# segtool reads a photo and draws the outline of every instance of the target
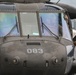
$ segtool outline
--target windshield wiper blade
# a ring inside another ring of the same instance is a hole
[[[59,36],[58,36],[51,31],[47,26],[46,24],[45,26],[45,22],[44,24],[41,17],[42,29],[43,33],[44,32],[43,27],[44,27],[52,34],[58,39],[59,39]]]
[[[3,37],[3,42],[4,42],[9,34],[13,31],[16,26],[15,24],[10,31]]]
[[[17,23],[17,18],[15,16],[16,23],[12,28],[3,38],[3,43],[5,41],[7,37],[15,28],[16,26],[17,28],[18,33],[19,31]]]

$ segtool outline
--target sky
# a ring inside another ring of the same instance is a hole
[[[59,4],[60,3],[64,3],[72,6],[76,8],[76,0],[60,0]],[[50,0],[53,2],[57,2],[59,0]]]

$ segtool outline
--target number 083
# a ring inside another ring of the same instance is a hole
[[[32,54],[30,53],[34,53],[34,54],[38,53],[42,54],[43,53],[43,49],[39,49],[33,48],[35,49],[27,49],[27,53]]]

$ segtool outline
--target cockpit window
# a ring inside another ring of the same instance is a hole
[[[58,36],[59,34],[59,30],[58,27],[59,29],[59,24],[58,20],[59,18],[59,14],[57,13],[39,13],[40,20],[40,24],[42,36],[54,36],[54,34]],[[53,34],[52,35],[52,33],[53,33]]]
[[[17,15],[17,13],[0,12],[0,37],[13,36],[20,36],[20,34],[21,32],[23,36],[29,36],[27,35],[32,36],[37,36],[42,35],[42,37],[45,36],[53,36],[58,38],[60,37],[70,40],[72,40],[71,37],[67,21],[66,22],[65,15],[63,13],[59,13],[53,12],[55,13],[51,12],[53,13],[49,12],[21,12],[19,13],[19,17]],[[20,23],[21,26],[19,26],[19,24],[17,24]],[[19,22],[18,21],[18,17],[19,19]]]
[[[33,36],[39,36],[38,22],[37,17],[37,13],[32,12],[34,13],[30,12],[26,13],[28,12],[21,12],[20,15],[21,24],[22,28],[22,32],[23,36],[28,36],[26,35]]]
[[[68,24],[64,17],[65,15],[62,13],[39,13],[40,24],[41,32],[42,36],[57,36],[62,37],[69,40],[72,40],[71,37],[69,29]]]
[[[68,23],[66,19],[64,17],[66,16],[64,14],[60,15],[62,16],[62,20],[63,30],[62,28],[63,34],[63,38],[67,39],[71,41],[72,40],[70,31]]]
[[[16,13],[7,13],[5,12],[4,14],[3,12],[0,13],[0,37],[3,37],[6,36],[11,31],[11,33],[9,34],[9,36],[18,36],[19,35],[18,29],[17,29],[17,21],[19,21],[17,20],[17,14]],[[13,28],[13,31],[12,28]],[[14,28],[13,28],[14,27]],[[12,31],[11,30],[12,30]]]

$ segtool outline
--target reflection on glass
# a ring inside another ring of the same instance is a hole
[[[17,30],[17,26],[14,25],[16,25],[17,23],[17,14],[13,13],[0,13],[0,37],[6,36],[10,31],[12,32],[10,34],[9,36],[16,36],[19,35],[18,31]],[[14,27],[15,26],[15,28],[11,31],[12,28]]]
[[[64,18],[64,14],[62,13],[39,13],[40,22],[41,32],[42,36],[56,36],[54,35],[60,36],[66,39],[71,40],[71,36],[68,28],[66,20]]]
[[[58,13],[39,13],[39,17],[40,17],[41,34],[42,33],[42,36],[55,36],[53,35],[54,34],[58,36],[58,26],[59,26],[59,23],[58,23]],[[52,33],[50,33],[50,30]],[[46,26],[46,27],[45,27]],[[53,33],[53,34],[52,33]]]
[[[71,41],[72,41],[71,34],[69,30],[69,28],[66,21],[64,17],[64,14],[62,14],[62,19],[63,31],[63,38],[67,39]]]
[[[37,14],[36,13],[32,13],[28,12],[30,13],[25,12],[21,12],[23,13],[20,13],[21,24],[22,28],[22,32],[23,36],[28,36],[26,35],[33,36],[39,36],[38,23],[37,18]]]

